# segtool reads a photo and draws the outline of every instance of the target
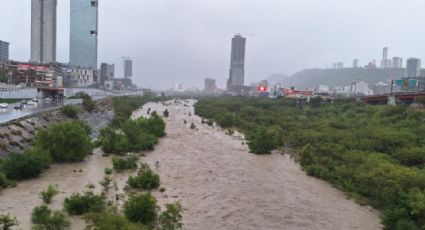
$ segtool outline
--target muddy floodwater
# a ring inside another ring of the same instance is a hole
[[[161,139],[154,151],[141,158],[141,162],[147,162],[161,177],[161,186],[167,190],[163,193],[153,191],[160,206],[179,200],[184,208],[183,218],[184,229],[249,229],[333,229],[337,230],[350,229],[382,229],[380,222],[379,213],[369,207],[359,205],[349,199],[341,192],[324,181],[307,176],[293,160],[286,156],[276,153],[271,155],[259,156],[249,153],[241,135],[228,136],[219,128],[201,124],[201,118],[194,116],[193,100],[183,103],[166,102],[167,106],[161,103],[149,103],[133,114],[133,118],[147,115],[147,110],[156,111],[160,114],[167,108],[170,114],[167,120],[167,136]],[[18,183],[17,187],[0,191],[0,213],[8,213],[19,218],[22,229],[30,229],[30,209],[42,203],[37,194],[50,184],[57,184],[62,193],[55,197],[50,206],[54,209],[62,208],[63,199],[74,192],[84,191],[87,184],[92,183],[96,185],[95,191],[100,191],[99,181],[104,177],[104,167],[111,167],[111,158],[103,157],[99,149],[84,162],[79,164],[54,165],[39,178]],[[135,172],[114,174],[113,180],[117,185],[112,193],[121,193],[128,175]],[[84,229],[84,222],[73,216],[72,221],[72,229]],[[196,124],[196,129],[190,129],[190,123]],[[156,161],[160,162],[158,168],[154,167]]]

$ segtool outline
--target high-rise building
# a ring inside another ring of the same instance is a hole
[[[9,44],[10,43],[6,42],[0,40],[0,62],[4,61],[8,61],[9,59]]]
[[[421,64],[421,60],[417,58],[410,58],[407,60],[406,69],[406,77],[419,77],[420,75]]]
[[[394,57],[393,60],[393,66],[391,67],[396,68],[403,68],[403,59],[400,57]]]
[[[100,69],[100,85],[104,85],[106,81],[112,81],[114,77],[115,69],[115,65],[113,64],[102,63]]]
[[[36,63],[51,63],[56,62],[56,31],[57,9],[57,0],[32,0],[31,5],[31,57],[30,61]]]
[[[70,64],[84,68],[97,69],[98,49],[98,0],[71,0],[70,3]]]
[[[353,68],[359,68],[359,60],[358,59],[354,59],[353,62]]]
[[[227,87],[229,88],[233,86],[244,86],[245,60],[246,38],[245,38],[240,35],[236,35],[232,38],[231,57],[231,61],[229,74],[229,78],[227,83]]]
[[[386,47],[383,50],[383,57],[381,63],[381,68],[385,69],[390,68],[392,68],[392,62],[388,57],[388,49],[390,48]]]
[[[133,63],[131,59],[129,58],[123,58],[124,72],[124,81],[126,86],[130,86],[132,83],[132,78],[131,80],[133,73]]]
[[[214,79],[206,78],[204,84],[204,91],[207,93],[215,93],[217,89],[216,82],[216,80]]]

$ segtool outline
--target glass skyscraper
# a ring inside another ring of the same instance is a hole
[[[71,12],[70,17],[70,64],[84,68],[97,69],[98,35],[98,0],[71,0],[70,7]]]

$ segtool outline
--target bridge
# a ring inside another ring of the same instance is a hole
[[[400,92],[402,93],[397,93],[378,95],[359,97],[357,99],[365,102],[369,104],[413,104],[420,101],[421,102],[425,102],[425,92]]]

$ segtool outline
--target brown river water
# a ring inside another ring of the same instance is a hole
[[[140,160],[147,163],[161,176],[161,186],[167,190],[163,193],[153,192],[160,206],[179,200],[184,208],[183,219],[184,224],[183,229],[242,229],[333,229],[337,230],[352,229],[382,229],[378,212],[366,206],[361,206],[349,199],[340,191],[334,188],[326,182],[308,176],[301,170],[300,166],[287,156],[276,153],[265,156],[259,156],[249,153],[246,145],[242,145],[243,136],[239,134],[228,136],[222,129],[201,124],[201,118],[194,116],[193,99],[186,103],[167,102],[168,106],[158,103],[150,103],[134,113],[133,117],[145,116],[148,108],[161,114],[167,107],[171,115],[167,120],[167,136],[162,139],[153,152],[148,153]],[[61,209],[64,198],[75,192],[83,192],[88,184],[95,184],[95,191],[99,192],[101,188],[99,182],[104,177],[104,167],[111,167],[110,157],[102,157],[102,152],[97,149],[93,155],[87,158],[85,162],[77,164],[54,165],[37,179],[19,182],[17,187],[0,190],[0,213],[8,213],[19,218],[22,229],[30,229],[30,215],[32,208],[42,203],[38,193],[50,184],[57,184],[61,193],[54,198],[50,208]],[[115,173],[113,179],[117,186],[108,193],[111,198],[115,197],[115,193],[122,193],[128,176],[135,172]],[[76,217],[72,217],[71,229],[84,229],[84,221]],[[189,129],[191,122],[195,124],[198,130]],[[159,161],[159,169],[154,167],[156,161]]]

